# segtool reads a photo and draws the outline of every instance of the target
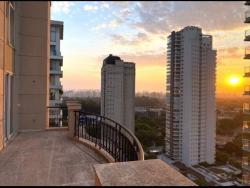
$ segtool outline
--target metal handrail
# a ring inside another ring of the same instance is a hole
[[[86,139],[94,143],[96,147],[98,146],[106,151],[114,158],[115,162],[131,161],[136,160],[144,160],[144,152],[141,144],[134,134],[129,130],[113,120],[109,118],[99,115],[87,112],[79,111],[75,111],[75,137]]]

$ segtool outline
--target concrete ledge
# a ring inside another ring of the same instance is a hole
[[[44,130],[49,131],[58,131],[63,130],[61,131],[69,130],[69,128],[67,127],[49,127]]]
[[[159,159],[152,159],[154,160],[135,161],[114,163],[102,164],[98,164],[94,165],[94,169],[96,174],[95,182],[96,180],[96,186],[197,186],[197,185],[161,160]]]
[[[107,162],[112,163],[116,162],[115,161],[115,160],[109,153],[104,150],[105,149],[99,148],[98,144],[96,147],[94,143],[88,140],[81,138],[77,139],[79,138],[75,138],[76,141],[82,144],[83,144],[88,147],[92,149],[96,152],[104,157],[107,161]]]

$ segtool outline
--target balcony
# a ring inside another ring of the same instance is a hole
[[[63,60],[63,56],[60,55],[62,54],[57,55],[53,53],[51,53],[50,58],[50,59],[59,60]]]
[[[75,142],[68,137],[68,131],[64,130],[58,131],[44,131],[23,133],[19,134],[9,146],[0,153],[0,186],[16,185],[20,186],[39,185],[84,185],[88,186],[95,185],[95,175],[92,166],[96,164],[100,164],[107,163],[107,160],[90,149],[83,145]]]
[[[63,71],[61,70],[50,70],[50,74],[55,75],[59,75],[61,79],[63,76]]]
[[[250,121],[243,121],[243,133],[250,133]]]
[[[242,149],[247,152],[250,152],[250,144],[248,139],[242,139],[242,145],[243,143]]]
[[[62,90],[62,85],[60,84],[50,84],[50,89],[57,89]]]
[[[248,171],[250,171],[250,164],[248,162],[248,157],[242,157],[242,168]]]
[[[245,36],[244,41],[250,41],[250,30],[246,30],[245,32]]]
[[[244,77],[250,77],[250,66],[246,67],[244,69]]]
[[[245,54],[244,59],[250,59],[250,48],[248,47],[246,48],[245,49]]]
[[[247,1],[243,4],[249,6],[250,5],[250,1]]]
[[[250,95],[250,86],[246,86],[244,91],[244,95]]]
[[[250,114],[250,105],[248,103],[244,103],[243,106],[243,114],[247,114],[245,115]]]
[[[0,185],[11,185],[28,186],[33,185],[37,186],[58,185],[70,186],[119,185],[142,185],[146,186],[165,185],[185,186],[189,185],[196,186],[193,182],[164,162],[158,159],[144,161],[144,153],[140,143],[134,135],[128,130],[112,120],[105,117],[81,111],[81,104],[72,101],[67,103],[67,111],[68,127],[63,129],[49,129],[41,131],[19,133],[9,145],[4,150],[0,152]]]
[[[245,14],[245,19],[244,23],[250,23],[250,11],[246,11]]]

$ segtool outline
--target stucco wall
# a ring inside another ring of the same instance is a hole
[[[18,19],[16,23],[17,28],[16,33],[17,42],[15,67],[16,73],[14,80],[14,94],[15,92],[14,101],[14,110],[16,113],[15,122],[18,126],[18,131],[27,130],[38,130],[45,129],[48,125],[48,113],[46,108],[49,100],[48,96],[49,82],[49,42],[50,6],[49,2],[34,2],[17,2]]]

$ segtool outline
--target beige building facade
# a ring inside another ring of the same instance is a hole
[[[49,60],[50,56],[49,52],[50,32],[50,2],[48,1],[38,2],[26,1],[1,1],[0,4],[0,151],[8,142],[8,141],[20,131],[35,130],[42,130],[48,128],[48,114],[47,107],[49,103]]]

